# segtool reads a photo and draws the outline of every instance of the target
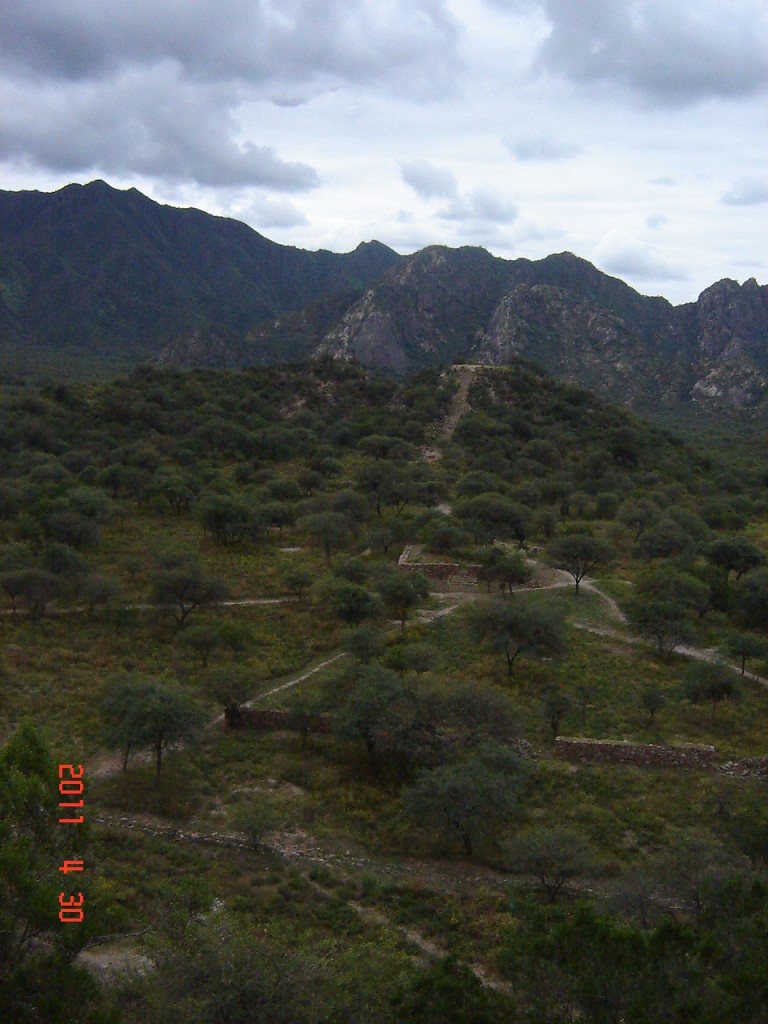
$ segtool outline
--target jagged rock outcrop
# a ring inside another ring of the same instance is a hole
[[[319,339],[314,353],[357,359],[367,365],[402,371],[458,358],[498,365],[517,355],[535,361],[557,377],[580,384],[637,409],[674,408],[687,404],[721,412],[761,414],[767,411],[766,384],[768,377],[768,288],[750,280],[743,285],[723,280],[705,291],[697,302],[675,307],[662,298],[645,297],[572,254],[564,253],[539,261],[500,261],[481,250],[453,250],[432,246],[389,271]]]
[[[559,253],[538,261],[499,259],[482,248],[431,246],[405,258],[377,242],[363,243],[351,253],[307,252],[271,242],[243,224],[201,212],[161,206],[135,190],[119,191],[101,181],[70,186],[52,194],[0,192],[0,352],[7,362],[15,353],[44,358],[45,351],[127,364],[149,358],[171,365],[232,367],[328,355],[399,374],[457,360],[498,364],[516,355],[531,359],[559,378],[572,381],[641,411],[687,407],[719,414],[768,415],[768,286],[724,280],[705,290],[696,302],[674,307],[664,299],[644,296],[571,253]]]
[[[764,399],[768,368],[768,288],[751,279],[741,285],[727,278],[706,289],[695,303],[677,309],[677,329],[681,344],[692,346],[691,365],[694,378],[689,393],[690,401],[715,408],[731,407],[740,408],[754,407]]]

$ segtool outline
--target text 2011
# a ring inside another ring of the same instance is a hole
[[[73,814],[70,809],[82,810],[84,806],[83,795],[83,765],[59,764],[58,771],[59,808],[67,809],[68,817],[59,817],[59,823],[63,825],[81,825],[84,821],[84,814]],[[61,892],[59,896],[59,920],[63,923],[79,923],[83,921],[83,895],[80,891],[74,896]],[[83,860],[65,860],[58,870],[67,875],[71,872],[82,872],[84,868]]]

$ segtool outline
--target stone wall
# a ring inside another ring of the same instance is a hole
[[[750,777],[760,779],[761,781],[768,782],[768,757],[756,757],[737,760],[730,760],[719,766],[719,771],[724,774],[740,778]]]
[[[405,548],[398,561],[398,568],[402,571],[420,573],[428,579],[431,591],[441,593],[476,592],[483,567],[476,564],[468,564],[433,562],[410,562],[414,548],[412,544]]]
[[[692,769],[712,769],[716,767],[714,746],[684,745],[677,747],[617,741],[556,737],[556,755],[564,760],[597,764],[629,764],[644,767],[662,767]]]

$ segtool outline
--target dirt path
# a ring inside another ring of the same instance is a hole
[[[352,879],[362,870],[399,881],[426,885],[440,889],[454,889],[483,884],[506,889],[508,878],[489,868],[458,862],[438,862],[416,859],[393,861],[325,844],[300,829],[273,832],[263,843],[264,848],[289,862],[324,867],[338,871]],[[176,842],[247,850],[251,848],[244,834],[210,830],[205,827],[178,828],[159,818],[141,814],[122,815],[103,812],[95,816],[95,822],[103,826],[135,831]],[[349,904],[362,919],[373,925],[393,929],[415,950],[419,961],[445,955],[450,951],[422,934],[414,927],[397,925],[381,910],[350,900]],[[645,645],[645,641],[627,634],[624,615],[616,602],[600,590],[595,580],[582,580],[582,587],[603,600],[617,625],[616,629],[575,624],[579,628],[629,644]],[[254,698],[249,704],[297,685],[346,656],[346,652],[340,651]],[[124,959],[137,956],[135,950],[113,948],[88,955],[92,969],[106,973],[116,970]],[[421,612],[420,621],[430,621],[451,613],[468,601],[484,595],[438,595],[449,601],[446,607]],[[510,987],[483,964],[468,961],[467,966],[485,987],[507,993]],[[548,569],[545,583],[538,590],[573,586],[573,579],[565,572]],[[705,661],[720,661],[715,651],[681,646],[678,653]],[[110,774],[121,767],[120,757],[114,755],[108,769],[93,774]],[[747,677],[768,686],[768,681],[749,673]],[[531,592],[531,588],[521,588],[520,592]],[[322,890],[311,878],[309,883]]]
[[[466,413],[469,407],[468,394],[470,387],[478,371],[486,368],[479,364],[465,364],[453,366],[453,371],[458,376],[459,388],[452,398],[450,410],[440,429],[440,438],[445,441],[451,439],[461,419]]]
[[[249,707],[263,698],[293,687],[304,681],[323,669],[349,655],[346,651],[340,651],[329,658],[290,680],[279,685],[265,692],[247,703]]]
[[[347,850],[343,852],[323,844],[302,830],[295,829],[271,833],[260,846],[286,861],[304,863],[308,868],[322,866],[341,873],[347,880],[354,881],[358,870],[374,871],[377,877],[388,877],[397,881],[453,888],[484,883],[506,890],[507,878],[490,868],[458,862],[439,862],[416,860],[403,863],[382,860]],[[95,824],[144,834],[174,842],[249,851],[253,849],[244,834],[169,826],[160,818],[146,814],[119,815],[102,812],[94,816]],[[417,950],[419,963],[448,955],[449,949],[428,938],[411,925],[397,925],[381,910],[350,899],[348,904],[365,922],[397,931],[406,943]],[[149,962],[134,949],[119,941],[119,936],[113,936],[110,944],[88,949],[81,954],[81,960],[97,974],[107,975],[127,966],[146,968]],[[509,991],[508,985],[497,977],[487,965],[467,961],[467,966],[484,986],[503,992]],[[335,895],[307,875],[305,876],[311,886],[329,898]]]

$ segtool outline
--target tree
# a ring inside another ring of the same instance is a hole
[[[532,571],[521,554],[517,552],[510,552],[496,544],[480,551],[479,560],[483,568],[481,576],[485,578],[489,592],[492,582],[497,582],[502,590],[506,587],[510,592],[513,586],[526,583],[532,578]]]
[[[644,688],[641,694],[641,705],[648,715],[648,725],[653,723],[656,713],[662,710],[666,705],[666,700],[662,691],[657,686],[649,685]]]
[[[227,649],[233,654],[242,654],[252,642],[251,634],[246,628],[234,622],[205,621],[189,627],[183,631],[179,639],[180,644],[199,658],[203,668],[207,668],[211,655]]]
[[[220,665],[208,671],[205,678],[206,686],[213,699],[224,707],[224,714],[226,722],[229,726],[236,727],[241,724],[241,714],[243,706],[254,694],[254,679],[252,674],[239,665],[234,664]]]
[[[0,585],[11,600],[13,613],[16,614],[17,610],[17,603],[18,599],[24,592],[27,569],[17,569],[3,572],[0,576]]]
[[[316,470],[308,468],[299,472],[297,476],[297,482],[304,497],[310,497],[317,491],[325,489],[325,480],[322,474]]]
[[[548,550],[547,560],[550,565],[568,572],[575,580],[575,594],[578,595],[580,582],[587,574],[610,560],[614,553],[609,545],[587,533],[578,533],[565,535],[555,540]]]
[[[524,506],[511,500],[503,495],[495,493],[486,493],[460,500],[456,506],[456,513],[479,542],[491,542],[496,539],[510,538],[516,540],[522,545],[530,531],[530,511]]]
[[[256,1021],[271,1024],[306,1024],[333,1019],[333,1002],[328,997],[325,975],[310,956],[288,943],[256,932],[250,923],[224,909],[214,914],[185,908],[182,921],[178,922],[171,935],[155,942],[151,955],[157,968],[133,983],[142,1021],[152,1024],[252,1024]]]
[[[768,654],[768,641],[752,633],[734,632],[728,636],[725,646],[725,650],[727,654],[740,660],[741,676],[745,675],[746,664],[747,660],[763,658]]]
[[[179,628],[183,626],[190,614],[196,609],[218,604],[226,595],[227,589],[224,583],[207,575],[196,556],[192,552],[182,551],[160,557],[160,567],[153,576],[151,587],[151,598],[155,604],[167,606],[171,608]]]
[[[695,577],[666,568],[649,570],[639,579],[636,594],[625,604],[625,610],[630,627],[639,635],[656,643],[659,655],[670,655],[677,645],[696,639],[693,621],[694,612],[709,595],[708,587]]]
[[[233,824],[235,828],[246,836],[253,849],[258,849],[262,846],[267,835],[279,827],[280,819],[274,808],[261,804],[254,804],[247,806],[239,807],[233,817]]]
[[[485,751],[481,748],[462,762],[441,765],[431,769],[421,769],[414,783],[403,792],[402,802],[405,815],[420,825],[435,829],[443,836],[459,840],[467,857],[471,858],[478,840],[493,838],[509,817],[522,791],[528,772],[522,760],[508,754],[505,772],[490,763],[483,757]]]
[[[306,747],[309,734],[320,730],[324,731],[327,723],[323,716],[324,701],[321,697],[310,694],[297,688],[299,692],[293,691],[291,703],[287,709],[285,721],[286,728],[300,734],[302,748]]]
[[[552,731],[553,739],[556,739],[559,734],[559,727],[561,718],[567,714],[571,708],[571,701],[567,694],[557,687],[549,687],[545,692],[542,704],[543,711]]]
[[[615,518],[634,533],[636,542],[644,530],[658,519],[660,510],[657,505],[646,498],[642,498],[638,501],[628,501],[623,503]]]
[[[49,513],[45,518],[43,524],[43,529],[46,540],[59,542],[79,550],[85,548],[95,548],[99,542],[99,532],[98,525],[92,520],[76,512],[67,506],[63,506]]]
[[[204,496],[201,503],[200,511],[204,532],[213,536],[216,541],[223,545],[238,543],[244,538],[248,529],[249,521],[249,509],[238,499],[229,494],[211,493]]]
[[[508,694],[497,686],[481,684],[475,681],[469,682],[454,681],[447,683],[441,682],[436,689],[437,705],[434,718],[438,723],[437,738],[442,756],[446,757],[455,753],[491,745],[514,747],[522,732],[516,708]]]
[[[349,653],[363,663],[367,664],[381,655],[385,649],[386,643],[384,634],[379,628],[372,626],[362,626],[349,633],[346,639],[345,646]]]
[[[156,783],[159,783],[163,754],[169,747],[178,742],[188,742],[195,738],[202,727],[205,719],[204,713],[186,693],[179,688],[158,682],[144,697],[138,709],[141,723],[137,739],[137,745],[149,745],[154,752],[156,768]]]
[[[93,618],[97,607],[102,607],[119,605],[124,600],[124,592],[119,582],[113,578],[99,573],[89,573],[81,582],[78,589],[81,596],[87,602],[89,618]]]
[[[299,521],[299,526],[312,536],[322,547],[328,562],[333,552],[345,546],[348,542],[353,530],[352,522],[342,513],[327,511],[306,516]]]
[[[708,561],[722,570],[727,578],[733,571],[736,575],[737,582],[746,573],[762,565],[765,560],[761,552],[745,538],[737,536],[714,541],[704,549],[704,554]]]
[[[375,597],[369,592],[367,588],[357,583],[333,577],[324,581],[322,589],[324,598],[333,612],[344,622],[350,625],[357,625],[376,614],[378,606]]]
[[[15,590],[14,603],[14,611],[16,606],[16,600],[20,598],[35,618],[39,618],[44,615],[49,603],[58,596],[60,589],[60,584],[56,575],[46,570],[34,567],[11,574],[4,574],[3,584],[7,591],[10,585]]]
[[[634,557],[649,561],[653,559],[670,558],[693,553],[696,547],[695,538],[680,524],[666,515],[644,530],[640,535],[633,551]]]
[[[293,566],[288,568],[283,572],[282,577],[283,582],[289,592],[295,595],[300,603],[303,602],[307,590],[313,582],[313,576],[310,571],[300,566]]]
[[[551,903],[555,901],[568,881],[583,876],[594,869],[596,860],[594,849],[581,832],[565,827],[534,826],[521,831],[511,840],[504,844],[505,859],[508,865],[518,871],[533,874],[538,880]]]
[[[194,500],[198,489],[196,482],[192,477],[177,470],[167,467],[162,467],[152,479],[152,493],[165,500],[176,515],[188,512]]]
[[[40,555],[40,567],[44,570],[52,573],[58,578],[60,590],[64,592],[68,591],[72,592],[77,590],[88,572],[88,565],[84,557],[68,545],[57,542],[51,542],[44,547]]]
[[[514,662],[520,654],[542,657],[558,657],[565,653],[564,620],[562,612],[552,606],[540,605],[531,605],[513,598],[497,598],[479,602],[468,610],[468,616],[471,627],[479,638],[488,642],[493,650],[503,653],[507,663],[508,679],[511,680]]]
[[[362,438],[358,443],[358,450],[364,454],[377,460],[406,460],[412,458],[414,453],[412,445],[398,437],[372,434]]]
[[[418,606],[429,594],[429,583],[425,576],[419,573],[413,573],[397,570],[380,578],[377,584],[377,588],[386,609],[400,621],[401,630],[405,630],[405,624],[410,612]]]
[[[121,751],[122,757],[122,769],[126,772],[131,751],[136,747],[140,724],[137,720],[137,708],[141,706],[143,696],[149,692],[150,681],[128,674],[123,674],[108,679],[103,686],[99,700],[99,709],[102,738],[108,749]]]
[[[428,672],[433,669],[438,660],[439,652],[432,644],[413,642],[411,643],[398,643],[391,647],[387,653],[385,660],[386,665],[396,671],[402,676],[408,672],[412,672],[418,675]]]
[[[736,615],[745,627],[759,629],[764,631],[768,630],[768,568],[757,568],[748,573],[737,583],[735,597]]]
[[[102,692],[101,709],[104,740],[110,748],[124,750],[124,769],[131,749],[150,747],[154,753],[156,769],[156,784],[160,779],[163,754],[173,743],[192,740],[203,725],[204,714],[192,699],[181,689],[157,680],[129,676],[110,681]]]
[[[507,1000],[498,993],[486,988],[470,968],[450,956],[427,964],[424,970],[418,973],[408,988],[396,994],[394,1001],[399,1020],[405,1024],[495,1024],[501,1021],[513,1020],[512,1009]]]
[[[345,738],[359,740],[364,743],[370,766],[376,767],[380,749],[392,745],[393,733],[400,730],[403,708],[410,715],[415,707],[410,692],[397,674],[377,665],[360,665],[353,670],[348,691],[334,715],[334,727],[338,735]]]
[[[732,671],[729,667],[710,663],[697,663],[689,666],[686,672],[685,685],[685,696],[694,704],[712,702],[711,719],[713,722],[718,705],[726,700],[734,700],[738,698],[739,694],[737,683]]]
[[[372,501],[379,517],[382,515],[382,508],[386,501],[394,475],[394,465],[388,461],[366,460],[357,472],[355,480],[357,489],[363,493],[369,501]]]
[[[0,979],[3,1019],[14,1024],[96,1024],[110,1020],[99,1009],[101,1002],[99,987],[86,971],[72,963],[80,950],[106,924],[88,850],[88,825],[59,825],[57,770],[45,741],[30,723],[24,722],[0,751]],[[83,920],[66,926],[59,922],[60,893],[67,899],[77,900],[80,893],[85,907]],[[59,872],[65,861],[86,860],[87,870],[82,873]],[[74,777],[66,768],[62,780]],[[81,766],[71,766],[75,774]]]
[[[420,538],[429,551],[441,554],[445,554],[459,548],[467,542],[469,535],[447,516],[442,514],[432,517],[422,530]]]

